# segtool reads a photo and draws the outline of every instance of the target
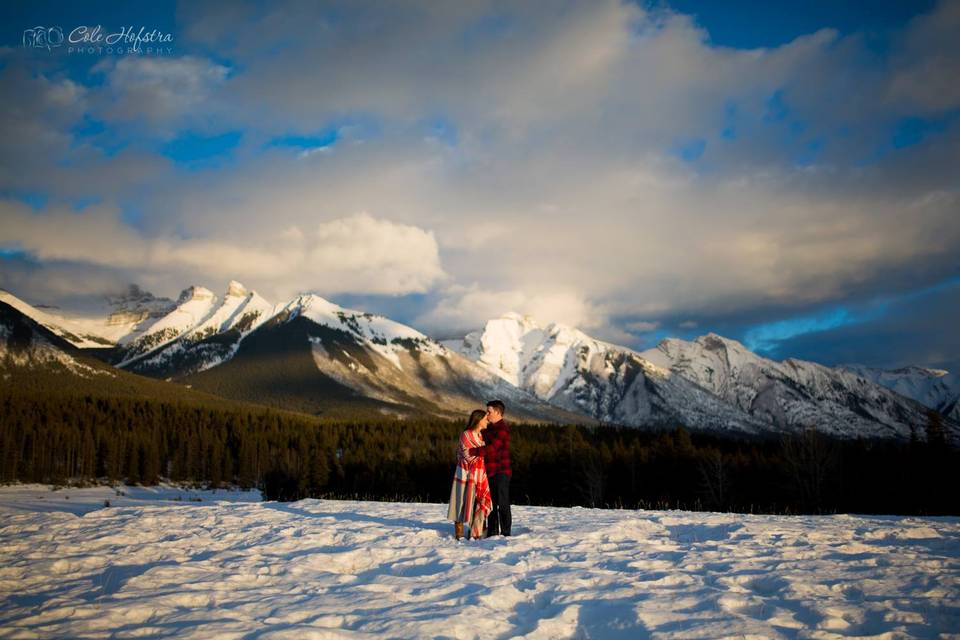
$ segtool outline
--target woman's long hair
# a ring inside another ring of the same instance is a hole
[[[487,413],[483,410],[479,409],[472,411],[468,420],[467,429],[472,431],[480,421]]]

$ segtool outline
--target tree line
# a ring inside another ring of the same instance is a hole
[[[308,416],[247,407],[233,409],[166,400],[86,395],[0,392],[0,482],[64,483],[98,481],[151,485],[163,480],[260,489],[266,499],[289,500],[314,497],[444,502],[449,496],[457,439],[464,426],[460,422],[429,419],[327,422]],[[909,442],[830,439],[812,428],[790,436],[762,439],[733,439],[677,428],[659,431],[607,426],[514,425],[511,431],[513,479],[510,493],[515,504],[637,508],[671,508],[768,513],[817,513],[840,512],[916,514],[959,514],[960,504],[956,490],[960,476],[960,452],[947,444],[940,416],[933,411]]]

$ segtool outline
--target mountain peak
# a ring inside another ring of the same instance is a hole
[[[328,312],[339,311],[345,311],[345,309],[319,295],[312,293],[305,293],[297,296],[293,301],[295,306],[301,309],[311,309]]]
[[[714,332],[709,332],[708,334],[696,338],[695,342],[704,347],[710,349],[715,349],[721,346],[726,348],[733,347],[747,352],[751,352],[742,343],[736,340],[722,336]]]
[[[249,293],[247,289],[239,282],[235,280],[231,280],[228,285],[226,296],[242,297],[246,297]]]
[[[216,295],[211,291],[203,286],[195,285],[191,285],[191,286],[183,290],[178,297],[178,304],[182,304],[194,300],[204,300],[213,299]]]
[[[138,306],[164,302],[170,304],[172,300],[165,298],[157,298],[151,292],[143,290],[140,286],[134,283],[130,283],[123,291],[105,294],[104,298],[109,306],[119,310],[138,307]]]

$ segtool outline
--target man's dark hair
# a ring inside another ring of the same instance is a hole
[[[493,408],[499,411],[501,415],[505,415],[505,404],[500,400],[491,400],[486,403],[487,407]]]

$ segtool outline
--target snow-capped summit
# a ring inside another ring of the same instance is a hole
[[[280,313],[286,313],[289,321],[301,315],[318,324],[349,333],[386,358],[396,366],[402,369],[398,353],[414,344],[420,351],[437,352],[445,348],[417,330],[379,315],[345,308],[335,304],[316,294],[308,293],[297,296],[281,309]]]
[[[726,397],[730,380],[739,376],[744,369],[757,362],[757,356],[738,341],[711,332],[690,342],[675,338],[668,338],[661,341],[656,348],[641,352],[641,356],[653,364],[674,372],[722,397]]]
[[[903,367],[896,369],[884,369],[868,367],[860,365],[846,365],[841,368],[876,383],[891,389],[904,396],[912,398],[954,420],[960,421],[960,375],[952,374],[946,370],[914,366]]]
[[[174,301],[164,297],[159,298],[155,296],[150,292],[142,289],[135,283],[128,284],[127,289],[119,293],[105,295],[104,298],[109,308],[115,311],[134,310],[156,307],[156,303],[168,305]]]
[[[161,318],[176,307],[176,303],[171,299],[164,297],[156,297],[152,293],[142,290],[137,284],[130,284],[125,292],[117,294],[104,296],[106,304],[104,311],[107,315],[106,319],[92,318],[89,323],[105,325],[105,329],[98,331],[116,344],[143,323],[147,323],[151,319]]]
[[[533,353],[530,347],[543,341],[543,329],[532,317],[513,312],[509,312],[487,322],[483,330],[471,333],[464,337],[458,350],[465,356],[476,361],[515,386],[523,386],[521,380],[522,374],[527,365],[524,354]]]
[[[141,324],[132,332],[123,337],[119,342],[117,366],[125,366],[151,352],[171,342],[207,320],[217,308],[217,296],[205,287],[194,285],[183,290],[179,296],[175,308],[165,315],[153,322]]]
[[[183,304],[192,301],[214,300],[217,296],[210,290],[202,286],[196,285],[192,285],[181,292],[176,303]]]
[[[228,285],[226,296],[239,297],[246,297],[248,293],[247,289],[239,282],[235,280],[231,280]]]
[[[568,362],[567,355],[571,350],[585,350],[589,354],[605,352],[610,345],[593,339],[577,329],[557,323],[542,326],[529,316],[512,313],[508,313],[499,318],[488,321],[483,331],[468,335],[464,340],[464,347],[472,347],[468,354],[475,355],[478,362],[516,386],[532,390],[539,397],[545,398],[565,383],[572,370],[564,371],[564,365]]]
[[[271,318],[277,308],[254,291],[249,291],[236,280],[230,282],[226,293],[221,300],[205,287],[191,286],[180,295],[181,301],[175,311],[164,318],[159,328],[172,338],[145,352],[135,352],[126,356],[121,365],[138,372],[164,376],[175,374],[182,375],[210,368],[232,357],[243,337]],[[187,311],[187,317],[178,312]]]

